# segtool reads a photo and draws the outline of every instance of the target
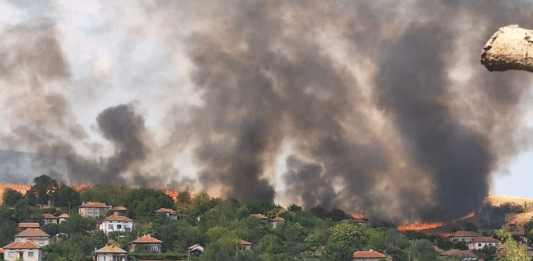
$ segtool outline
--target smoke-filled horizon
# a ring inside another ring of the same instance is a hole
[[[67,183],[103,183],[204,190],[228,198],[296,203],[308,208],[319,205],[400,222],[411,220],[452,220],[479,209],[489,190],[494,173],[504,167],[506,161],[528,146],[518,141],[525,128],[520,123],[522,106],[533,79],[525,72],[489,73],[479,63],[481,47],[497,28],[514,23],[531,28],[530,15],[533,5],[522,2],[484,1],[469,3],[458,1],[388,3],[379,1],[182,1],[116,1],[78,4],[74,1],[55,0],[29,4],[12,1],[0,3],[0,8],[5,14],[0,20],[0,118],[4,123],[0,130],[0,149],[36,153],[31,163],[35,171],[53,176]],[[0,178],[19,182],[25,167],[13,167],[11,162],[1,169]]]

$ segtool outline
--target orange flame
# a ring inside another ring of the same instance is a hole
[[[401,232],[418,231],[434,229],[441,227],[443,224],[440,222],[436,222],[434,223],[415,223],[399,226],[397,228],[398,231]]]
[[[3,195],[6,190],[14,190],[24,195],[26,194],[28,190],[30,190],[32,186],[30,185],[26,185],[8,184],[1,184],[0,182],[0,204],[3,204]]]
[[[80,192],[85,189],[89,188],[90,186],[86,184],[80,184],[78,185],[73,185],[72,187],[76,192]]]

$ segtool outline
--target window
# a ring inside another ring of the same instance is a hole
[[[123,227],[120,225],[121,224],[117,225],[117,229],[121,229]]]
[[[108,229],[111,230],[113,229],[113,225],[112,224],[108,224]]]
[[[478,243],[478,247],[481,247],[483,245],[480,243]]]
[[[8,257],[13,258],[15,254],[14,251],[9,251],[8,253]]]
[[[39,240],[39,244],[42,245],[46,244],[45,243],[45,240]]]
[[[34,256],[34,252],[33,251],[29,251],[28,253],[28,257],[33,257]]]

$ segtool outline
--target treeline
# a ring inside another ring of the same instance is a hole
[[[13,241],[16,230],[16,223],[29,221],[41,222],[42,213],[58,214],[69,213],[70,219],[60,224],[49,224],[42,227],[44,231],[56,238],[56,242],[44,247],[45,255],[44,260],[89,260],[95,248],[101,248],[111,239],[127,250],[129,242],[142,235],[147,234],[163,241],[162,254],[134,253],[129,260],[148,255],[153,259],[186,259],[186,248],[197,243],[205,247],[205,252],[198,257],[191,257],[191,260],[248,260],[277,261],[300,260],[350,260],[355,251],[372,249],[390,256],[395,261],[420,260],[436,260],[437,254],[431,241],[423,235],[412,233],[404,234],[398,233],[393,225],[384,223],[365,226],[351,222],[343,223],[337,222],[350,217],[340,209],[327,210],[321,207],[316,207],[306,211],[296,205],[291,205],[286,208],[268,202],[252,201],[241,203],[231,199],[212,198],[206,192],[192,196],[186,191],[179,193],[178,197],[174,200],[159,190],[110,185],[94,185],[79,192],[46,176],[41,176],[35,179],[35,185],[24,196],[16,191],[8,190],[3,194],[3,206],[0,210],[0,244],[5,245]],[[115,206],[126,206],[128,216],[136,221],[132,231],[106,234],[96,228],[97,220],[81,217],[77,213],[77,207],[84,201],[96,201]],[[158,208],[170,208],[178,210],[179,216],[177,220],[170,220],[167,216],[155,214]],[[271,223],[260,221],[249,214],[264,214],[270,219],[280,217],[285,219],[274,228]],[[237,251],[236,247],[241,239],[253,243],[252,251]],[[50,202],[51,208],[38,207]]]

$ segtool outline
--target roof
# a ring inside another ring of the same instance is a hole
[[[478,237],[473,241],[471,242],[475,243],[501,243],[500,241],[491,237]]]
[[[477,237],[481,236],[476,232],[470,231],[456,231],[456,232],[449,235],[449,237]]]
[[[133,222],[135,221],[129,218],[124,216],[119,216],[113,215],[108,217],[107,217],[100,222],[109,221],[116,221],[129,222]]]
[[[93,252],[96,253],[111,253],[122,254],[126,254],[127,252],[119,247],[115,245],[107,245],[102,248],[95,251]]]
[[[460,259],[467,258],[477,258],[477,257],[472,251],[468,250],[451,249],[442,253],[441,252],[441,256],[455,257]]]
[[[40,226],[40,224],[38,223],[19,223],[18,226],[18,228],[39,228]]]
[[[280,217],[277,217],[272,220],[274,221],[284,221],[286,220]]]
[[[28,228],[17,234],[15,237],[50,237],[47,233],[42,230],[38,228]]]
[[[244,240],[239,240],[239,244],[242,245],[251,245],[253,244]]]
[[[351,217],[352,220],[357,223],[367,223],[368,221],[368,219],[362,214],[352,214]]]
[[[123,206],[116,206],[118,207],[114,207],[110,210],[113,211],[125,211],[128,209]]]
[[[258,219],[268,219],[268,217],[264,215],[260,214],[250,214],[250,216]]]
[[[57,219],[57,217],[51,214],[44,214],[42,215],[43,219]]]
[[[97,202],[85,202],[80,206],[77,208],[110,208],[105,203]]]
[[[4,252],[3,248],[0,248],[0,254],[3,254]]]
[[[154,238],[149,235],[144,235],[140,237],[139,237],[131,242],[132,243],[138,244],[149,243],[164,243],[161,240]]]
[[[368,258],[382,259],[387,258],[387,256],[381,253],[376,251],[371,250],[369,251],[360,251],[354,252],[353,257],[357,259],[370,259]]]
[[[165,208],[161,208],[157,210],[156,213],[162,213],[177,214],[177,211],[176,211],[172,209]]]
[[[57,217],[62,218],[69,218],[69,215],[65,213],[63,214],[62,214],[59,216]]]
[[[197,244],[194,245],[187,248],[189,251],[198,250],[202,252],[204,251],[204,249],[201,245]]]
[[[40,249],[40,247],[31,241],[27,241],[25,242],[13,242],[3,247],[3,249]]]

